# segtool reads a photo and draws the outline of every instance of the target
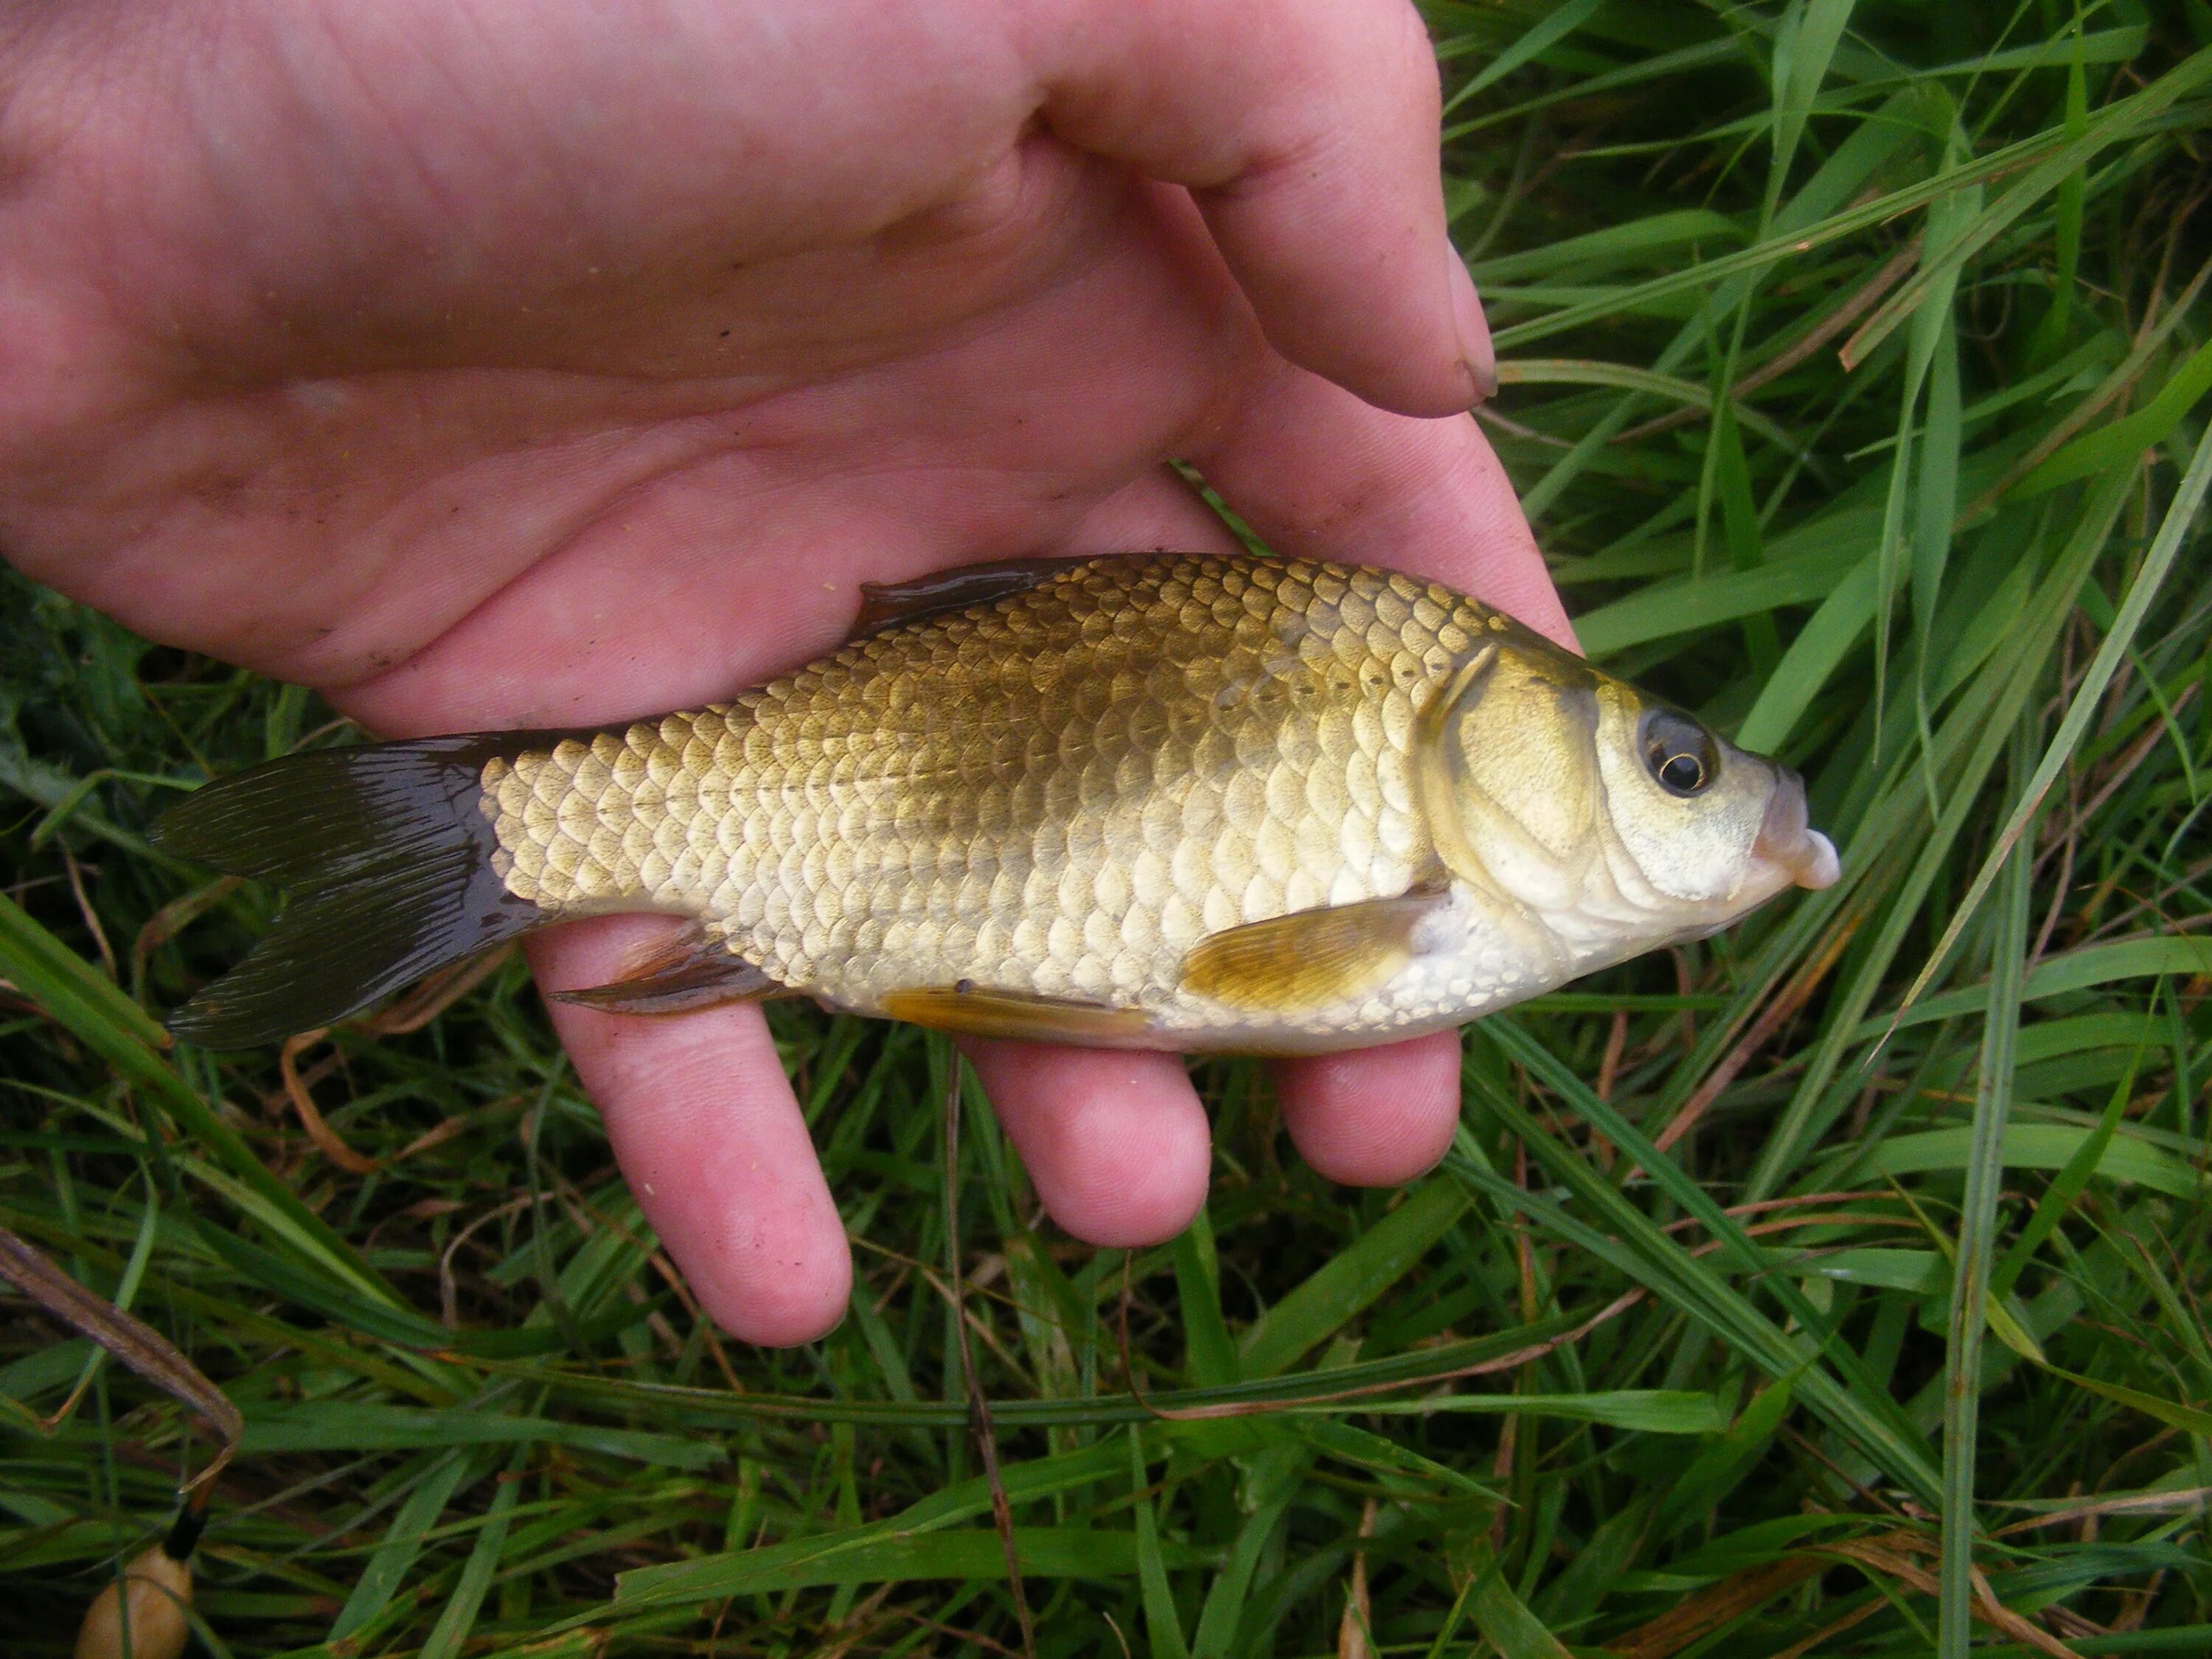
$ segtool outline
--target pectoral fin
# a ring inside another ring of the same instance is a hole
[[[763,1000],[791,994],[757,967],[731,952],[726,943],[694,927],[639,957],[621,979],[597,987],[551,994],[553,1000],[611,1012],[667,1015],[732,1002]]]
[[[1098,1047],[1140,1047],[1149,1028],[1149,1017],[1141,1010],[1014,991],[980,988],[964,981],[951,987],[914,988],[888,993],[882,1000],[882,1012],[890,1018],[959,1034]]]
[[[1185,957],[1182,978],[1186,990],[1238,1007],[1260,1012],[1289,1012],[1319,1007],[1370,993],[1401,969],[1413,958],[1412,933],[1419,921],[1445,899],[1442,891],[1424,886],[1395,896],[1299,912],[1216,933],[1200,940]]]

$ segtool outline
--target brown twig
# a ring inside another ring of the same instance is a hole
[[[2197,295],[2212,277],[2212,262],[2208,262],[2181,296],[2162,327],[2148,317],[2128,357],[2095,389],[2017,459],[1996,481],[1960,513],[1955,522],[1960,527],[1977,520],[2030,471],[2081,432],[2112,404],[2130,392],[2148,367],[2151,355],[2165,337],[2190,311]]]
[[[1726,396],[1730,402],[1738,401],[1790,372],[1818,352],[1838,334],[1852,325],[1886,295],[1918,260],[1921,239],[1916,234],[1848,301],[1802,339],[1729,386]],[[1662,433],[1713,416],[1711,409],[1690,406],[1644,422],[1616,434],[1612,441],[1618,444]]]
[[[2094,793],[2072,813],[2059,833],[2072,836],[2085,828],[2088,820],[2124,786],[2155,748],[2171,735],[2165,720],[2153,720],[2113,759]],[[2192,681],[2172,701],[2172,713],[2178,718],[2195,697],[2199,684]]]
[[[2059,844],[2061,861],[2048,909],[2027,959],[2027,967],[2031,969],[2044,958],[2063,915],[2065,902],[2073,885],[2074,867],[2079,838],[2077,831],[2070,823]],[[2069,804],[2078,806],[2078,799]]]
[[[1573,446],[1570,441],[1547,434],[1504,416],[1485,404],[1477,404],[1472,411],[1480,421],[1520,440],[1559,449],[1571,449]]]
[[[330,1028],[320,1028],[289,1037],[279,1054],[283,1087],[311,1141],[330,1161],[350,1173],[363,1176],[435,1146],[463,1132],[466,1119],[449,1117],[407,1144],[390,1159],[370,1158],[355,1150],[329,1126],[313,1100],[309,1079],[299,1069],[300,1056],[328,1036]],[[378,1037],[409,1035],[429,1023],[500,968],[514,952],[511,945],[455,964],[423,980],[395,1005],[378,1013],[347,1022],[352,1028]]]
[[[2171,1491],[2142,1492],[2115,1498],[2100,1498],[2093,1497],[2082,1503],[2041,1513],[1998,1528],[1990,1535],[1998,1537],[2110,1514],[2171,1513],[2205,1510],[2207,1498],[2212,1498],[2212,1486],[2200,1486]]]
[[[636,1233],[617,1216],[593,1203],[581,1188],[556,1173],[562,1194],[573,1214],[580,1217],[579,1231],[587,1233],[592,1226],[605,1227],[635,1250],[678,1301],[699,1332],[732,1394],[743,1395],[748,1392],[733,1370],[712,1321],[706,1316],[691,1290],[665,1251],[647,1237]]]
[[[1862,1570],[1894,1578],[1924,1595],[1941,1595],[1941,1587],[1936,1577],[1905,1557],[1905,1549],[1933,1550],[1928,1540],[1918,1534],[1900,1532],[1874,1538],[1844,1540],[1811,1547],[1810,1554],[1836,1556],[1857,1565]],[[2020,1644],[2055,1659],[2078,1659],[2075,1651],[2035,1624],[2002,1605],[1978,1568],[1970,1570],[1974,1595],[1970,1605],[1972,1615]]]
[[[1619,1076],[1629,1024],[1627,1010],[1624,1007],[1615,1010],[1610,1024],[1607,1042],[1602,1054],[1595,1091],[1601,1100],[1609,1103]]]
[[[992,1413],[975,1373],[963,1299],[963,1260],[958,1219],[958,1157],[963,1057],[955,1049],[949,1060],[944,1121],[949,1272],[960,1364],[969,1409],[970,1427],[984,1463],[994,1524],[1002,1550],[1025,1659],[1036,1659],[1034,1630],[1013,1536],[1010,1504],[1002,1482]]]
[[[1886,1597],[1876,1594],[1857,1608],[1824,1626],[1811,1636],[1771,1656],[1771,1659],[1800,1659],[1833,1637],[1843,1633],[1874,1614],[1888,1607],[1890,1604]]]
[[[1905,1517],[1903,1512],[1860,1482],[1802,1434],[1785,1423],[1779,1428],[1780,1436],[1824,1468],[1846,1487],[1863,1504],[1893,1520],[1903,1521]]]
[[[2081,937],[2071,941],[2077,945],[2103,941],[2125,927],[2147,911],[2155,912],[2176,894],[2212,875],[2212,857],[2185,869],[2179,878],[2146,897],[2140,898]],[[2203,925],[2205,918],[2200,915],[2172,918],[2159,915],[2159,932],[2186,932],[2191,927]],[[2086,914],[2080,919],[2084,928],[2088,927],[2089,918]]]
[[[1826,1563],[1799,1557],[1784,1559],[1732,1574],[1645,1624],[1610,1642],[1607,1650],[1622,1659],[1666,1659],[1826,1570]]]
[[[328,1036],[328,1027],[301,1032],[286,1040],[280,1053],[280,1073],[286,1093],[308,1138],[327,1159],[349,1172],[362,1176],[375,1172],[380,1163],[356,1151],[331,1127],[322,1115],[298,1069],[299,1056]]]
[[[459,1330],[458,1285],[453,1265],[456,1254],[477,1231],[491,1222],[518,1212],[532,1203],[532,1197],[527,1194],[502,1204],[472,1220],[458,1231],[441,1254],[438,1272],[442,1323],[448,1328]]]
[[[1340,1623],[1337,1647],[1338,1659],[1376,1659],[1371,1638],[1371,1610],[1364,1541],[1373,1536],[1378,1506],[1371,1497],[1364,1502],[1357,1537],[1363,1541],[1354,1549],[1346,1607]]]
[[[1627,1010],[1616,1009],[1610,1023],[1607,1042],[1602,1053],[1595,1091],[1598,1099],[1609,1103],[1618,1082],[1629,1025]],[[1616,1150],[1609,1138],[1593,1126],[1589,1129],[1589,1150],[1602,1169],[1610,1175],[1614,1164]]]
[[[183,928],[216,906],[244,884],[242,877],[223,876],[173,901],[156,910],[137,935],[131,953],[134,983],[143,977],[145,964],[153,951],[176,936]]]
[[[505,965],[520,947],[510,944],[454,963],[426,977],[387,1009],[350,1023],[377,1036],[408,1035],[422,1028]]]
[[[1735,1219],[1780,1209],[1802,1209],[1808,1206],[1825,1203],[1843,1203],[1863,1200],[1878,1200],[1891,1196],[1887,1188],[1838,1189],[1742,1203],[1723,1207],[1723,1213]],[[1662,1231],[1677,1231],[1700,1224],[1697,1216],[1686,1216],[1667,1224]]]
[[[68,882],[82,917],[94,940],[107,977],[111,982],[118,982],[119,978],[117,959],[84,884],[82,865],[65,845],[62,850]]]
[[[214,1460],[181,1489],[187,1497],[211,1483],[234,1455],[243,1431],[243,1418],[230,1401],[169,1341],[141,1321],[79,1285],[35,1248],[8,1229],[0,1226],[0,1276],[60,1322],[94,1341],[140,1376],[202,1414],[222,1443]]]
[[[1835,930],[1820,954],[1801,969],[1796,978],[1765,1008],[1737,1044],[1715,1068],[1654,1140],[1656,1148],[1663,1153],[1692,1128],[1753,1057],[1804,1004],[1838,960],[1864,916],[1857,912]]]
[[[979,1632],[957,1626],[929,1618],[913,1609],[903,1607],[890,1607],[882,1609],[884,1617],[904,1619],[933,1632],[1012,1659],[1022,1659],[1012,1650]]]

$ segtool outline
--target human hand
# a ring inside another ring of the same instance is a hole
[[[1222,525],[1164,463],[1188,459],[1278,550],[1415,569],[1480,595],[1562,639],[1567,624],[1500,469],[1465,410],[1491,374],[1487,332],[1443,225],[1437,172],[1435,65],[1404,0],[1135,7],[1097,0],[592,7],[356,0],[308,11],[265,4],[18,14],[0,41],[0,545],[19,567],[151,636],[307,684],[383,734],[605,723],[714,700],[818,653],[850,625],[859,585],[993,557],[1232,545]],[[740,1006],[648,1021],[555,1004],[553,1018],[649,1219],[718,1323],[762,1343],[805,1341],[835,1324],[850,1293],[843,1229],[757,1009]],[[967,1048],[1048,1211],[1072,1233],[1103,1245],[1171,1237],[1202,1204],[1210,1161],[1206,1119],[1175,1058],[976,1041]],[[1337,1180],[1391,1184],[1432,1164],[1456,1122],[1458,1048],[1451,1035],[1278,1067],[1284,1118],[1309,1162]],[[647,920],[560,927],[532,940],[532,969],[553,988],[613,979]]]

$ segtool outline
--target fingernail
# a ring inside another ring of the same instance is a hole
[[[1498,386],[1495,353],[1489,329],[1471,276],[1456,250],[1448,248],[1454,316],[1464,365],[1474,386],[1474,401],[1486,401],[1496,396]]]

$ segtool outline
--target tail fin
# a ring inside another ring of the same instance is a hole
[[[310,752],[279,760],[206,785],[165,816],[155,831],[158,843],[198,862],[288,886],[290,897],[270,932],[237,969],[204,988],[167,1019],[175,1036],[211,1048],[250,1047],[336,1021],[424,974],[553,919],[537,906],[508,894],[491,860],[496,842],[478,805],[482,768],[493,756],[526,746],[532,733],[447,738]]]

